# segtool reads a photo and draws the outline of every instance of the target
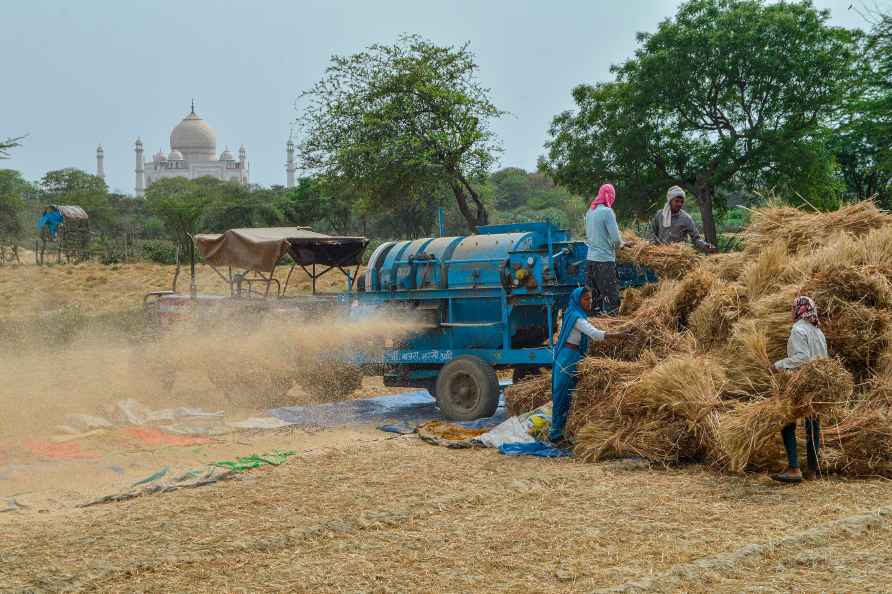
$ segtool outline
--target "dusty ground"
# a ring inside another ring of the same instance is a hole
[[[37,266],[33,265],[0,266],[0,319],[31,317],[56,311],[66,307],[77,306],[98,314],[102,313],[128,311],[141,307],[143,296],[149,291],[170,290],[175,267],[149,263],[124,264],[107,266],[93,263],[74,265]],[[206,293],[228,294],[228,287],[210,267],[197,266],[197,279],[199,290]],[[317,289],[321,291],[338,291],[344,287],[343,276],[333,271],[317,281]],[[310,280],[300,269],[296,269],[289,284],[288,294],[310,291]],[[183,267],[178,282],[178,290],[188,292],[189,284],[189,267]],[[287,268],[276,273],[282,283],[285,279]]]
[[[452,450],[426,445],[413,436],[396,437],[360,425],[324,430],[281,430],[231,433],[205,444],[182,447],[113,447],[112,441],[92,444],[103,452],[103,459],[38,463],[24,476],[0,477],[0,495],[19,495],[28,508],[0,515],[0,591],[198,592],[239,591],[347,592],[588,592],[604,590],[676,592],[888,591],[892,582],[892,489],[887,481],[830,479],[788,488],[776,485],[763,476],[731,477],[695,466],[667,471],[628,461],[585,465],[573,461],[507,458],[489,450]],[[146,265],[129,268],[126,283],[109,268],[0,268],[0,312],[24,318],[44,308],[22,293],[24,281],[36,283],[62,307],[76,300],[106,311],[125,311],[141,298],[147,278],[157,279],[157,288],[167,287],[170,269]],[[275,449],[293,449],[299,453],[282,466],[246,472],[238,480],[82,509],[72,505],[168,464],[195,464]],[[211,402],[209,383],[182,382],[194,397]],[[368,381],[354,397],[388,392],[381,384]],[[108,280],[98,283],[94,300],[86,277],[101,274]]]
[[[666,471],[623,462],[594,465],[563,461],[506,458],[492,451],[450,450],[427,445],[412,437],[391,438],[363,430],[339,429],[296,439],[300,453],[283,466],[217,485],[80,510],[45,513],[12,513],[0,518],[0,535],[4,561],[0,566],[0,587],[8,591],[75,590],[89,591],[504,592],[579,592],[613,588],[661,591],[885,591],[892,581],[890,516],[892,492],[886,482],[829,480],[792,488],[776,487],[763,477],[733,478],[695,468]],[[285,444],[294,437],[280,435],[267,438]]]

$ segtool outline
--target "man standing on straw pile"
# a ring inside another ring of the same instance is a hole
[[[589,340],[600,341],[618,337],[628,338],[628,334],[614,333],[607,333],[596,328],[589,323],[587,317],[592,308],[592,294],[585,288],[579,287],[572,292],[567,306],[562,315],[561,330],[554,349],[554,360],[552,372],[552,422],[548,439],[558,447],[565,447],[567,444],[563,434],[571,403],[571,394],[577,383],[577,364],[588,353]]]
[[[612,208],[615,198],[615,190],[612,184],[605,184],[600,187],[597,195],[585,217],[585,224],[588,249],[587,256],[587,272],[586,285],[592,292],[594,303],[600,310],[603,315],[614,315],[619,308],[620,303],[619,284],[616,266],[616,251],[623,243],[615,214]]]
[[[787,357],[774,363],[770,370],[793,370],[810,361],[821,358],[827,358],[828,354],[825,336],[819,327],[817,307],[812,299],[806,296],[800,296],[793,301],[792,314],[794,322],[787,344]],[[799,467],[796,434],[796,422],[782,428],[782,435],[788,459],[788,467],[784,472],[772,475],[773,480],[786,483],[797,483],[802,481],[803,475]],[[805,474],[806,479],[813,480],[818,474],[818,453],[820,446],[820,430],[818,418],[805,418],[806,440],[806,449],[808,469]]]
[[[667,198],[665,206],[657,212],[652,222],[652,231],[655,243],[662,244],[678,243],[690,240],[694,247],[704,252],[713,253],[717,251],[714,246],[702,240],[692,218],[683,208],[685,200],[685,191],[678,186],[672,186],[667,192]]]

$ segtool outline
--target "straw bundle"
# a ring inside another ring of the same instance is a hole
[[[726,343],[730,335],[733,324],[747,311],[745,288],[741,284],[716,282],[705,297],[691,314],[688,320],[688,327],[696,338],[699,346],[703,350],[710,350]]]
[[[832,470],[855,476],[892,476],[892,417],[887,409],[875,407],[860,406],[850,410],[838,423],[823,428],[823,440],[827,447],[822,449],[821,454]],[[824,453],[825,449],[835,452],[833,458],[828,460]]]
[[[785,230],[791,223],[807,216],[807,214],[794,207],[770,205],[752,210],[750,223],[741,235],[744,240],[746,252],[750,254],[758,254],[762,248],[774,242]]]
[[[628,316],[636,312],[642,304],[644,300],[641,289],[635,288],[628,288],[623,291],[620,308],[618,312],[620,317]]]
[[[603,418],[589,422],[576,433],[576,443],[574,449],[574,456],[585,462],[591,462],[618,457],[614,449],[610,447],[611,440],[617,432],[621,431],[621,427],[615,419]]]
[[[852,376],[838,360],[825,358],[808,362],[782,378],[781,398],[790,404],[790,414],[792,419],[822,415],[828,413],[835,407],[848,402],[852,397],[854,385]]]
[[[673,298],[669,307],[670,313],[677,328],[681,330],[687,327],[689,316],[700,304],[708,294],[710,290],[716,282],[716,277],[712,274],[699,268],[686,276],[678,284]]]
[[[738,281],[742,274],[746,263],[750,261],[751,257],[743,252],[727,252],[712,255],[704,259],[701,265],[706,271],[710,272],[723,281],[728,282]]]
[[[847,303],[839,306],[839,312],[824,325],[829,350],[843,358],[847,367],[854,372],[859,379],[879,367],[882,356],[892,343],[892,315],[885,311],[868,307],[858,303]]]
[[[793,324],[791,308],[794,299],[799,293],[796,287],[786,287],[776,292],[749,303],[749,317],[764,334],[767,341],[766,346],[768,355],[772,361],[782,358],[786,355],[787,344],[790,330]]]
[[[748,404],[741,403],[732,411],[721,416],[718,427],[716,448],[710,452],[713,463],[735,473],[743,472],[756,453],[765,450],[783,427],[791,422],[791,409],[789,401],[778,397],[772,397]]]
[[[802,274],[795,264],[782,240],[778,240],[767,246],[754,258],[749,261],[744,267],[740,280],[746,288],[749,299],[754,301],[763,296],[771,294],[786,285],[797,282],[801,278]]]
[[[642,265],[652,269],[662,278],[679,278],[695,267],[701,258],[694,249],[687,245],[679,243],[667,245],[653,244],[639,237],[633,231],[627,230],[622,233],[628,245],[619,251],[619,262]]]
[[[735,325],[729,344],[720,355],[728,382],[725,387],[725,395],[741,398],[749,398],[755,396],[765,396],[776,391],[778,387],[776,379],[769,369],[773,361],[768,354],[768,339],[764,331],[752,320],[746,320]]]
[[[680,355],[668,358],[651,369],[647,370],[620,395],[617,405],[627,415],[647,416],[668,413],[687,420],[694,424],[709,424],[711,418],[722,406],[719,396],[725,380],[722,368],[707,356]]]
[[[696,345],[693,335],[688,332],[678,332],[676,328],[666,326],[666,311],[658,308],[647,307],[640,310],[631,318],[597,318],[593,323],[599,328],[608,332],[623,332],[631,334],[630,338],[622,340],[596,342],[590,343],[590,355],[632,361],[638,359],[642,352],[648,351],[661,356],[681,352],[692,352]]]
[[[582,427],[595,418],[611,418],[615,416],[616,406],[619,396],[629,383],[655,364],[655,358],[651,355],[645,355],[640,361],[625,361],[601,357],[586,357],[578,365],[579,381],[573,397],[565,433],[572,436]]]
[[[588,424],[579,431],[574,451],[575,455],[585,461],[594,461],[633,456],[664,464],[671,464],[696,458],[700,453],[700,448],[696,440],[688,430],[688,423],[682,419],[667,417],[645,417],[622,423],[612,420],[600,419]]]
[[[529,412],[551,401],[551,386],[552,376],[550,372],[540,374],[530,377],[510,386],[506,387],[504,392],[507,411],[513,416]]]
[[[822,315],[831,315],[843,308],[846,302],[858,303],[873,308],[892,308],[892,284],[877,267],[854,267],[837,263],[823,271],[815,273],[807,282],[802,290],[802,294],[813,297]]]
[[[889,215],[879,210],[872,201],[862,201],[842,208],[836,211],[823,213],[808,213],[789,207],[770,206],[753,210],[751,224],[743,233],[747,253],[757,253],[781,236],[790,252],[797,252],[809,247],[821,244],[834,235],[844,231],[858,237],[890,223]]]

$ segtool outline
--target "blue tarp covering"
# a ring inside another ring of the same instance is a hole
[[[513,456],[526,455],[541,457],[568,457],[572,456],[572,451],[568,449],[560,449],[541,442],[535,442],[531,443],[506,443],[498,447],[500,453]]]
[[[317,405],[284,407],[267,411],[268,414],[288,423],[300,426],[336,427],[352,424],[371,424],[404,426],[409,427],[431,420],[443,420],[433,397],[425,390],[394,395],[377,397],[363,400],[343,401]],[[471,428],[484,428],[493,427],[509,417],[501,400],[498,409],[492,417],[456,424]]]

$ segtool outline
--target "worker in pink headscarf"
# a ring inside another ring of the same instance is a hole
[[[614,315],[620,306],[619,285],[616,267],[616,250],[623,245],[616,217],[612,207],[615,201],[616,195],[613,185],[608,183],[601,186],[585,217],[586,241],[588,247],[586,284],[592,292],[592,307],[604,315]]]

